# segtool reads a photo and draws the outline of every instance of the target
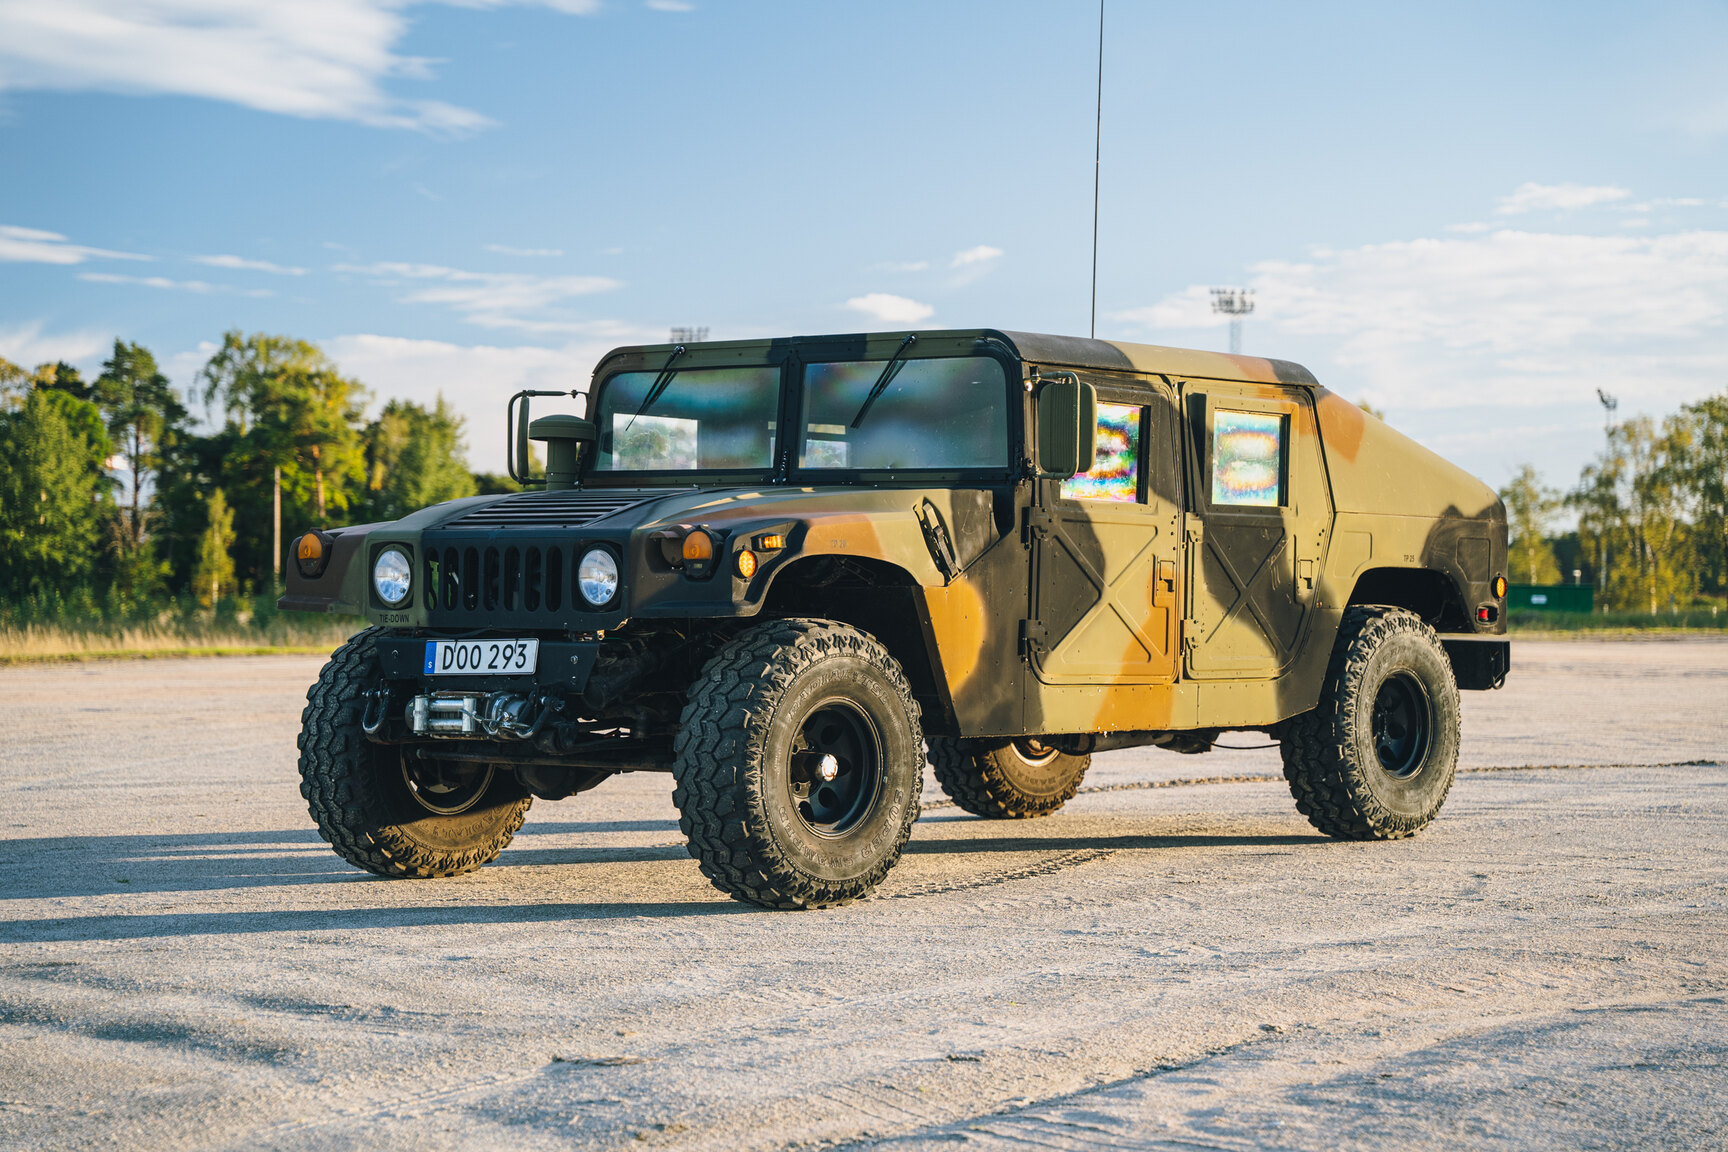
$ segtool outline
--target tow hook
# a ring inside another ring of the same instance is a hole
[[[390,691],[388,686],[382,686],[363,693],[366,701],[361,720],[362,731],[368,736],[375,736],[383,728],[388,711]]]

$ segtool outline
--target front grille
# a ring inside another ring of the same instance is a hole
[[[504,546],[475,544],[442,547],[429,543],[425,553],[423,593],[426,605],[436,616],[454,613],[558,614],[567,600],[575,605],[573,589],[565,589],[566,548],[554,542]]]
[[[444,526],[452,528],[582,527],[666,492],[633,490],[591,491],[569,490],[514,495],[460,517]]]

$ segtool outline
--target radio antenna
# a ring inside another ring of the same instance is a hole
[[[1104,54],[1104,0],[1099,1],[1099,39],[1097,73],[1097,102],[1095,134],[1094,211],[1092,249],[1091,305],[1089,337],[1096,338],[1097,273],[1098,263],[1099,204],[1101,156],[1102,78]]]

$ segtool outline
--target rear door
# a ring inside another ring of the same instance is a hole
[[[1332,508],[1317,436],[1312,398],[1303,388],[1190,381],[1181,388],[1188,463],[1189,511],[1185,535],[1188,598],[1183,643],[1186,672],[1196,679],[1263,679],[1279,676],[1291,662],[1308,625],[1331,524]]]
[[[1180,447],[1174,391],[1160,380],[1083,374],[1098,390],[1097,458],[1093,470],[1069,480],[1040,482],[1040,502],[1029,510],[1034,570],[1032,614],[1027,623],[1027,650],[1035,675],[1047,684],[1152,684],[1173,681],[1177,672],[1177,625],[1180,613]]]

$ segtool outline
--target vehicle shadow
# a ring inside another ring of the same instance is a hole
[[[257,933],[350,932],[381,929],[572,922],[713,915],[747,915],[759,910],[722,898],[717,892],[712,901],[434,905],[317,909],[231,911],[45,918],[0,922],[0,943],[19,943],[166,938]]]
[[[906,844],[904,851],[908,855],[1025,852],[1035,851],[1104,849],[1108,850],[1314,846],[1336,842],[1321,834],[1253,834],[1197,833],[1086,835],[1065,835],[1057,832],[1047,836],[1018,835],[939,838],[916,837]]]
[[[0,840],[0,916],[10,901],[141,893],[190,892],[386,880],[358,870],[335,855],[314,829],[309,828],[172,834],[68,836]],[[488,871],[521,867],[682,861],[689,858],[683,843],[654,845],[579,845],[539,847],[543,835],[648,831],[678,836],[677,824],[663,821],[596,821],[528,825]]]

